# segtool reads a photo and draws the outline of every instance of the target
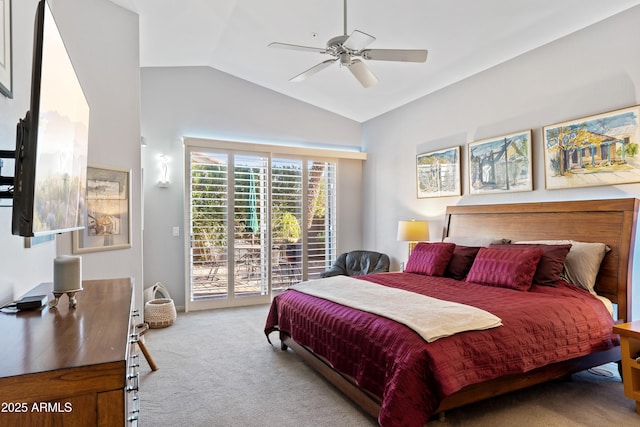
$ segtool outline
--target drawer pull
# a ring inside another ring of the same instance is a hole
[[[129,375],[128,374],[127,379],[131,381],[132,384],[128,385],[126,389],[127,392],[136,391],[138,391],[139,387],[139,376],[140,376],[139,372],[137,372],[133,375]]]
[[[133,368],[135,367],[139,367],[140,365],[139,358],[139,354],[134,354],[130,356],[130,360],[129,367]]]
[[[132,333],[129,335],[130,341],[129,339],[129,343],[134,344],[138,343],[140,336],[138,333]]]
[[[138,414],[140,411],[140,403],[139,398],[137,392],[134,392],[134,394],[132,398],[132,408],[130,412],[132,414]]]

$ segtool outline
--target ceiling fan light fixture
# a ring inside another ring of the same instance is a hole
[[[344,0],[344,34],[330,39],[327,43],[325,48],[320,48],[273,42],[267,46],[272,47],[305,51],[331,55],[332,59],[326,60],[293,77],[289,81],[296,82],[304,80],[335,62],[339,62],[340,66],[347,66],[359,82],[366,88],[373,86],[379,81],[368,69],[362,60],[375,60],[405,62],[425,62],[428,51],[415,49],[364,49],[377,38],[358,30],[355,30],[347,36],[347,0]]]

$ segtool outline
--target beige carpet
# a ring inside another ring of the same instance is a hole
[[[332,386],[323,380],[291,351],[281,352],[276,333],[272,334],[273,347],[268,344],[262,331],[269,306],[248,307],[187,313],[180,313],[174,325],[164,329],[153,329],[145,335],[146,345],[160,370],[152,373],[143,359],[141,366],[141,426],[222,426],[226,427],[279,426],[376,426],[376,421],[362,412]],[[519,426],[523,427],[640,426],[640,415],[635,414],[635,401],[625,398],[615,364],[597,368],[596,373],[584,372],[573,375],[571,379],[552,382],[448,412],[444,421],[430,421],[429,427],[468,426],[473,427]]]

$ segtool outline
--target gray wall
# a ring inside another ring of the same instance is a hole
[[[138,39],[138,16],[117,6],[106,0],[51,0],[51,6],[88,99],[91,110],[89,159],[90,163],[129,169],[133,171],[132,208],[133,236],[131,249],[87,254],[83,255],[83,278],[90,279],[117,277],[133,277],[138,285],[137,302],[141,302],[142,257],[140,225],[141,221],[139,124],[140,120],[140,85]],[[0,208],[0,269],[3,281],[0,285],[0,293],[10,290],[17,297],[39,283],[52,280],[53,260],[56,255],[71,253],[71,242],[69,233],[55,237],[57,241],[43,244],[30,249],[23,249],[23,239],[10,234],[11,213],[9,208]],[[0,96],[0,149],[15,149],[15,125],[29,108],[32,44],[36,0],[13,1],[13,48],[14,100]]]
[[[640,98],[640,6],[628,11],[505,63],[367,122],[363,126],[363,144],[368,156],[364,172],[365,221],[364,246],[377,247],[393,256],[395,267],[406,258],[406,243],[395,241],[398,220],[414,218],[429,219],[432,240],[441,236],[446,205],[613,198],[624,197],[640,197],[640,184],[633,184],[564,190],[545,190],[541,126],[639,104]],[[533,133],[534,192],[468,196],[466,143],[532,128]],[[462,173],[463,197],[416,199],[415,166],[416,154],[453,146],[462,146]],[[640,267],[636,261],[634,282],[636,319],[640,317]]]
[[[182,136],[225,140],[266,143],[304,144],[321,148],[359,148],[361,140],[361,124],[207,67],[171,68],[143,68],[141,72],[142,80],[142,134],[147,144],[143,149],[142,160],[144,175],[144,263],[145,288],[159,281],[166,286],[178,307],[184,306],[185,283],[184,224],[184,176]],[[340,180],[344,176],[347,187],[338,189],[340,200],[339,220],[341,224],[339,235],[339,250],[360,248],[362,235],[361,219],[362,215],[362,168],[358,161],[341,161],[339,167]],[[160,172],[158,157],[163,154],[169,155],[169,188],[158,187]],[[180,236],[172,236],[173,227],[180,227]]]

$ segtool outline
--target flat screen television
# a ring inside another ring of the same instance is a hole
[[[17,125],[15,160],[12,195],[12,235],[35,236],[64,232],[83,228],[84,220],[89,121],[90,112],[88,103],[47,1],[41,0],[37,6],[34,33],[30,109]]]

